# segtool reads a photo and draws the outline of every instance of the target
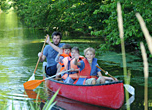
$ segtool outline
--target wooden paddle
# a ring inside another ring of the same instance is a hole
[[[124,86],[128,92],[132,95],[135,95],[135,88],[128,84],[124,84]],[[96,66],[96,67],[103,71],[106,75],[108,75],[114,79],[116,81],[117,81],[116,78],[115,78],[107,72],[101,68],[97,65]]]
[[[116,78],[115,78],[106,71],[102,69],[102,68],[97,65],[96,66],[96,67],[103,71],[106,75],[108,75],[114,79],[116,81],[117,81]]]
[[[61,72],[56,75],[51,76],[51,77],[46,78],[42,80],[32,80],[28,81],[23,84],[24,85],[24,89],[31,90],[35,89],[37,87],[44,81],[54,77],[58,75],[64,74],[65,73],[71,71],[71,69],[66,71]]]
[[[33,74],[29,79],[28,81],[35,80],[35,73],[39,63],[41,56],[40,56],[38,60]],[[41,54],[42,53],[46,43],[46,41],[48,37],[48,34],[44,42],[43,46],[41,50]]]

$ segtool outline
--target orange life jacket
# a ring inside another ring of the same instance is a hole
[[[59,56],[63,56],[64,58],[67,57],[71,57],[71,53],[68,54],[70,55],[63,53]],[[65,68],[64,65],[64,63],[59,62],[59,63],[62,67],[61,66],[60,72]]]
[[[74,65],[74,60],[76,59],[71,59],[70,57],[66,57],[63,59],[63,63],[66,70],[68,70],[68,68],[69,64],[70,64],[70,68],[69,69],[71,68],[76,69],[78,69],[77,65]],[[78,73],[72,73],[74,74],[69,74],[69,78],[70,77],[73,79],[77,79],[78,77]],[[66,79],[68,76],[68,74],[65,74],[61,77],[64,79]],[[80,56],[78,61],[84,59],[84,57],[82,56]],[[69,62],[70,62],[70,63],[69,63]]]

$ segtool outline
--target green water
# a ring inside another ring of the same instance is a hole
[[[24,27],[17,16],[13,11],[9,13],[1,13],[0,16],[0,107],[2,108],[6,106],[8,107],[8,110],[14,105],[15,110],[20,110],[20,108],[28,110],[30,106],[27,100],[33,100],[26,97],[24,90],[23,83],[25,83],[33,73],[38,59],[37,54],[41,50],[43,43],[44,36],[47,35],[43,31],[31,29]],[[135,89],[135,98],[134,102],[130,106],[132,110],[138,109],[143,110],[144,108],[144,80],[143,65],[142,60],[140,57],[126,53],[127,65],[127,69],[130,70],[131,76],[131,84]],[[123,80],[123,69],[122,58],[121,53],[111,52],[113,51],[108,51],[96,56],[99,60],[98,62],[101,67],[112,75],[116,77],[121,80]],[[76,46],[80,47],[80,52],[83,56],[83,50],[88,47],[93,47],[97,50],[100,43],[105,43],[101,39],[91,38],[84,36],[75,37],[64,34],[62,42],[66,42],[71,44],[72,46]],[[148,92],[148,103],[149,109],[152,109],[152,95],[150,94],[152,90],[152,80],[151,76],[152,70],[152,65],[150,62],[149,67],[149,74],[150,74],[148,87],[149,85]],[[47,98],[46,94],[44,91],[43,85],[41,85],[35,90],[36,94],[40,89],[40,98],[46,100]],[[36,73],[36,79],[42,79],[42,62],[38,66]],[[122,110],[126,107],[124,106],[120,109]],[[87,107],[82,104],[83,108]],[[77,108],[79,106],[77,102]],[[93,108],[97,109],[96,107]]]

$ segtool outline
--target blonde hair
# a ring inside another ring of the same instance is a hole
[[[95,49],[91,47],[87,48],[84,50],[84,54],[85,56],[88,51],[89,51],[93,53],[95,56]]]

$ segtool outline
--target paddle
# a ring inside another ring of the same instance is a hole
[[[47,80],[56,76],[57,75],[53,75],[53,76],[46,78],[42,80],[32,80],[28,81],[23,84],[24,85],[24,89],[32,90],[39,86],[43,81]],[[64,74],[65,73],[71,71],[71,68],[70,70],[64,71],[57,74],[58,75]]]
[[[96,66],[96,67],[103,71],[106,75],[108,75],[114,79],[116,82],[116,79],[107,72],[101,68],[97,65]]]
[[[39,58],[36,65],[33,75],[30,77],[28,81],[35,80],[35,73],[39,63],[41,57],[39,57]],[[48,37],[48,34],[44,42],[43,46],[41,50],[41,54],[42,53],[46,43],[46,41]]]
[[[136,94],[135,93],[135,88],[128,84],[124,84],[124,86],[128,92],[132,95]],[[114,79],[116,82],[116,79],[106,71],[101,68],[97,65],[96,66],[96,67],[103,71],[106,75],[108,75]]]

